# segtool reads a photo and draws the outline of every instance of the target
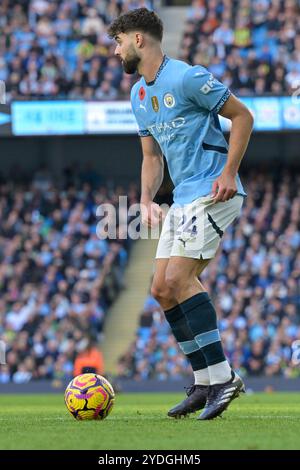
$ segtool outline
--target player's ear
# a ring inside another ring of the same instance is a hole
[[[137,47],[139,48],[143,48],[145,44],[145,38],[143,33],[139,32],[135,33],[135,42]]]

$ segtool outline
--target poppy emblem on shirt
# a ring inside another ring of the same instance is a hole
[[[167,108],[173,108],[175,105],[175,100],[174,96],[170,93],[166,93],[164,96],[164,103]]]
[[[139,97],[141,101],[145,98],[145,90],[142,86],[139,90]]]
[[[151,97],[152,106],[154,111],[157,112],[159,111],[159,105],[158,98],[156,96],[152,96],[154,97]]]

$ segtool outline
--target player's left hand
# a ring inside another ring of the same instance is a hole
[[[233,175],[223,172],[214,182],[212,188],[212,195],[214,203],[220,202],[224,202],[234,197],[237,192],[237,187],[235,179]]]

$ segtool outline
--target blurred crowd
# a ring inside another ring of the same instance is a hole
[[[124,286],[124,274],[132,242],[124,237],[124,229],[117,218],[117,239],[101,239],[97,234],[104,231],[97,226],[100,220],[96,215],[96,208],[103,203],[110,203],[117,207],[119,195],[128,194],[128,204],[137,203],[138,193],[136,186],[132,184],[126,189],[122,186],[108,187],[102,184],[93,186],[88,180],[86,171],[78,176],[77,185],[70,185],[69,171],[65,171],[65,184],[59,189],[45,169],[41,169],[29,184],[18,185],[0,181],[0,341],[6,343],[6,365],[0,365],[0,383],[10,382],[23,383],[33,379],[56,379],[72,377],[75,363],[75,372],[85,365],[85,358],[89,355],[92,362],[98,365],[97,372],[103,372],[102,359],[93,346],[101,341],[103,324],[108,309]]]
[[[17,98],[56,98],[114,100],[129,98],[131,87],[136,77],[124,73],[120,61],[114,56],[115,44],[107,35],[107,27],[119,14],[143,6],[153,10],[153,0],[21,0],[17,2],[10,0],[2,0],[0,6],[0,79],[6,82],[7,101]],[[300,28],[299,1],[293,0],[193,0],[187,10],[187,18],[178,58],[193,64],[202,64],[234,91],[240,94],[291,94],[300,84]]]
[[[300,332],[300,172],[283,171],[277,179],[269,174],[253,170],[245,180],[248,195],[245,201],[241,217],[225,233],[217,256],[204,271],[201,280],[214,302],[219,320],[219,326],[226,354],[232,365],[241,375],[258,376],[264,374],[268,376],[279,375],[287,377],[300,377],[299,356]],[[160,380],[180,378],[191,373],[190,367],[180,351],[164,317],[163,311],[155,300],[150,295],[146,300],[136,335],[136,339],[129,349],[119,360],[119,376],[138,379],[155,378]]]
[[[83,98],[94,98],[102,100],[129,98],[133,77],[123,73],[120,61],[114,56],[115,42],[107,37],[107,26],[121,13],[143,6],[152,9],[152,0],[21,0],[17,2],[13,0],[0,0],[0,79],[6,82],[6,97],[8,102],[16,98],[47,98],[51,97],[76,99]]]
[[[219,79],[233,91],[242,94],[290,94],[300,86],[300,3],[296,0],[193,0],[188,10],[186,23],[180,51],[180,58],[190,63],[205,65]]]

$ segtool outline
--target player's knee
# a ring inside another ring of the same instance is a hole
[[[174,295],[178,290],[182,288],[182,275],[175,271],[167,271],[165,279],[165,283],[167,287],[173,294]]]
[[[158,285],[157,284],[153,284],[151,287],[151,293],[152,297],[153,297],[158,301],[162,298],[164,294],[164,290]]]
[[[167,286],[161,286],[157,284],[153,284],[151,287],[151,295],[161,304],[169,300],[171,300],[171,296],[169,290],[165,287]]]

